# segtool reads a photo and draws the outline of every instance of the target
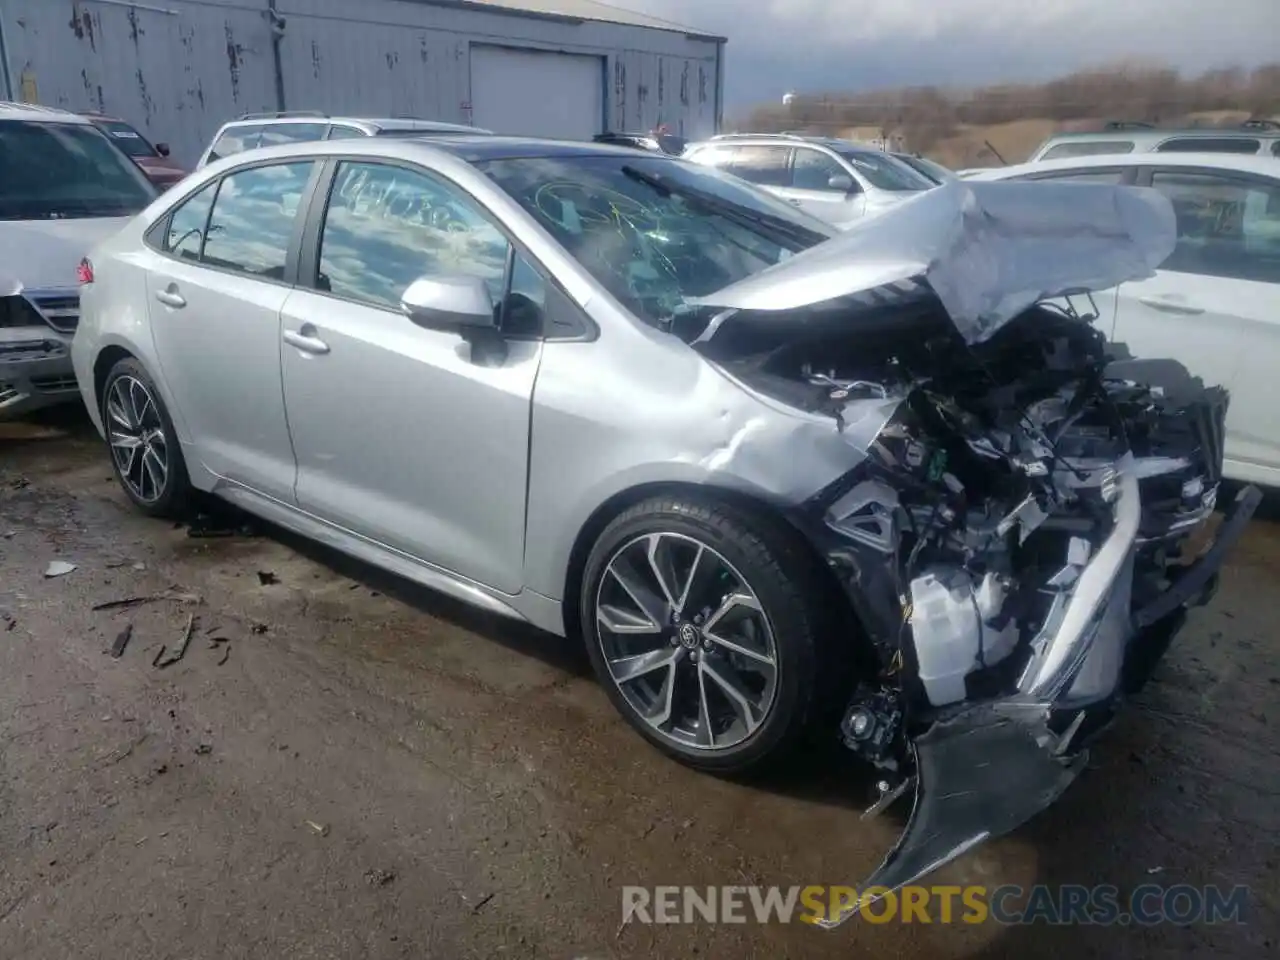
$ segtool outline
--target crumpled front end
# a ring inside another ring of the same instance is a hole
[[[1015,828],[1054,801],[1080,770],[1088,742],[1109,720],[1124,697],[1138,688],[1183,622],[1187,606],[1208,599],[1225,553],[1244,528],[1260,496],[1250,487],[1236,499],[1210,550],[1190,561],[1185,554],[1190,539],[1216,510],[1227,394],[1188,377],[1176,389],[1129,378],[1145,371],[1140,361],[1114,366],[1100,335],[1077,317],[1043,305],[1026,312],[980,347],[931,338],[924,326],[873,367],[863,350],[843,354],[834,342],[806,348],[836,366],[808,379],[833,402],[858,406],[860,392],[900,398],[901,404],[869,448],[867,460],[796,512],[796,520],[821,548],[865,625],[879,667],[851,696],[840,731],[849,749],[881,770],[885,804],[910,791],[916,804],[903,837],[864,888],[896,889],[986,840]],[[757,365],[748,376],[767,383]]]
[[[792,519],[822,554],[856,611],[873,664],[852,692],[839,730],[846,747],[881,771],[881,809],[900,796],[914,794],[913,813],[899,842],[862,889],[894,890],[985,841],[1015,828],[1054,801],[1082,769],[1087,744],[1146,677],[1193,606],[1211,596],[1223,558],[1246,525],[1261,495],[1249,487],[1236,498],[1209,549],[1191,558],[1191,542],[1216,513],[1228,393],[1205,385],[1170,362],[1117,361],[1115,349],[1069,304],[1031,306],[977,340],[927,290],[881,303],[839,301],[781,311],[742,310],[701,337],[695,346],[746,387],[810,413],[826,412],[839,433],[867,420],[862,411],[874,408],[882,425],[859,464],[792,511]]]

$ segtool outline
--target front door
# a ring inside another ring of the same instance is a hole
[[[147,282],[148,305],[161,373],[202,465],[214,474],[291,503],[295,468],[281,389],[280,354],[280,311],[290,293],[286,275],[297,212],[314,164],[309,160],[243,168],[194,195],[173,213],[158,252],[150,254]]]
[[[790,187],[780,192],[807,213],[838,227],[845,227],[862,217],[866,210],[867,198],[855,178],[830,155],[811,147],[797,147],[794,151]]]
[[[505,358],[480,357],[457,332],[420,328],[399,311],[400,295],[420,277],[481,277],[498,302],[505,287],[511,248],[505,236],[470,197],[447,181],[420,169],[348,160],[338,165],[320,232],[316,271],[289,298],[284,309],[284,392],[298,465],[296,494],[299,506],[352,532],[495,589],[514,594],[522,587],[530,412],[542,341],[536,338],[508,338]]]
[[[1113,339],[1128,344],[1135,356],[1174,357],[1208,385],[1221,384],[1231,391],[1225,454],[1233,477],[1272,483],[1280,479],[1280,420],[1274,414],[1280,390],[1276,384],[1280,363],[1280,181],[1210,169],[1171,167],[1152,170],[1149,183],[1172,200],[1178,220],[1178,247],[1150,280],[1120,286]]]

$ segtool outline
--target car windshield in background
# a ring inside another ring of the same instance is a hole
[[[482,162],[476,165],[509,194],[567,249],[602,285],[646,322],[663,327],[688,298],[704,295],[763,270],[833,235],[831,228],[733,177],[708,168],[638,153],[634,157],[584,156],[507,159]]]
[[[99,121],[95,124],[110,136],[119,147],[131,157],[155,157],[160,156],[150,143],[128,124],[117,121]]]
[[[140,211],[156,197],[155,190],[129,158],[112,144],[102,132],[92,125],[18,121],[0,121],[0,219],[63,219],[128,216]]]
[[[887,154],[872,150],[841,151],[841,155],[853,166],[855,170],[876,188],[892,192],[911,192],[927,190],[935,186],[934,182],[917,171]]]

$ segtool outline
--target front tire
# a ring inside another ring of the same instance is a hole
[[[192,494],[192,490],[176,431],[152,378],[136,359],[129,357],[118,361],[108,373],[100,401],[100,412],[115,475],[125,494],[140,511],[152,517],[179,519],[184,516]]]
[[[612,702],[640,734],[666,753],[691,766],[721,773],[738,773],[780,760],[806,731],[822,700],[819,672],[823,598],[815,562],[791,530],[762,513],[699,497],[675,496],[650,499],[627,509],[604,529],[587,560],[580,603],[581,621],[593,667]]]

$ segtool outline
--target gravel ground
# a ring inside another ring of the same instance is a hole
[[[82,418],[64,414],[38,425],[0,425],[0,958],[318,957],[929,957],[1259,957],[1280,939],[1278,683],[1280,528],[1258,519],[1226,568],[1220,595],[1194,618],[1140,700],[1122,717],[1063,801],[1012,836],[979,848],[937,874],[932,883],[1250,884],[1246,924],[1149,928],[850,923],[830,933],[799,925],[620,926],[622,885],[859,883],[896,838],[900,818],[859,821],[871,781],[836,748],[800,758],[786,777],[762,785],[727,782],[686,770],[652,751],[613,713],[576,645],[479,614],[283,534],[205,539],[132,513],[111,479],[104,449]],[[152,666],[161,645],[171,652],[194,615],[194,634],[183,659],[165,668]],[[91,610],[110,599],[169,593],[175,597],[118,610]],[[119,660],[107,651],[128,624],[133,634]],[[75,563],[74,572],[46,580],[51,560]]]

